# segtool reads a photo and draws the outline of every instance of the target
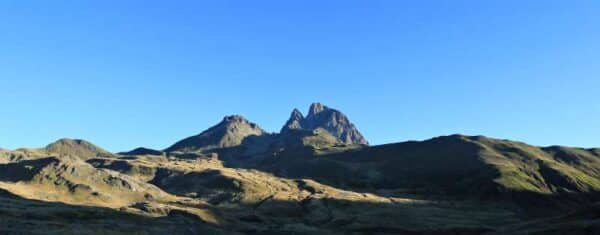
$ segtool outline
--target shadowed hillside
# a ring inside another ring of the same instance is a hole
[[[164,216],[155,217],[138,213],[125,212],[106,208],[86,206],[76,206],[60,203],[24,199],[0,189],[0,234],[7,234],[133,234],[164,234],[168,233],[185,234],[233,234],[233,231],[225,231],[205,223],[191,215],[181,211],[173,211]]]
[[[278,158],[271,158],[257,163],[251,162],[245,166],[273,173],[277,176],[291,178],[309,178],[351,190],[368,191],[392,191],[396,190],[415,194],[442,195],[450,197],[480,199],[500,199],[527,204],[536,198],[562,198],[574,200],[553,200],[557,203],[565,203],[564,209],[568,209],[572,206],[569,202],[594,201],[596,197],[589,197],[600,191],[600,156],[593,150],[559,147],[540,148],[513,141],[493,139],[480,136],[465,136],[455,135],[436,138],[421,142],[409,142],[354,149],[342,152],[309,155],[305,153],[299,154],[295,151],[281,152]],[[237,167],[245,165],[234,161]]]

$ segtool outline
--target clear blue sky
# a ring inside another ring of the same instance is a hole
[[[476,134],[520,140],[539,145],[600,146],[600,1],[326,1],[106,1],[0,1],[0,147],[12,149],[19,147],[40,147],[61,137],[83,138],[112,151],[121,151],[140,146],[163,148],[182,138],[198,133],[221,120],[224,115],[240,113],[269,131],[278,131],[295,106],[305,112],[312,101],[320,101],[345,112],[371,142],[376,144],[426,138],[453,133]]]

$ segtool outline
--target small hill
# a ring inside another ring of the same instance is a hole
[[[302,130],[298,131],[294,134],[283,137],[283,146],[291,146],[295,145],[300,146],[308,146],[317,149],[319,149],[336,146],[344,143],[327,131],[321,128],[316,129],[311,131],[304,131]]]
[[[50,144],[43,149],[51,154],[56,154],[60,156],[75,156],[84,160],[92,158],[101,157],[116,157],[115,155],[91,143],[84,140],[78,139],[68,139],[64,138],[66,139],[61,139],[55,142]]]
[[[332,135],[327,131],[321,128],[314,129],[316,130],[295,129],[291,129],[279,135],[276,142],[273,144],[276,150],[300,153],[304,150],[308,150],[308,155],[313,155],[320,151],[325,151],[328,149],[346,145],[336,137]]]
[[[141,147],[140,147],[133,150],[126,152],[121,152],[117,154],[122,155],[131,156],[134,155],[163,155],[164,153],[164,152],[157,150]]]
[[[348,144],[355,144],[368,145],[368,141],[363,136],[345,114],[335,109],[330,108],[319,103],[313,103],[309,110],[308,116],[304,117],[300,111],[296,109],[294,109],[289,119],[280,132],[284,134],[291,130],[308,130],[312,131],[321,128],[337,138],[343,143]]]
[[[260,136],[266,133],[257,124],[250,122],[242,116],[236,115],[225,117],[221,122],[196,136],[189,137],[178,142],[165,150],[165,152],[183,152],[206,151],[214,149],[233,147],[241,145],[243,140],[250,136]]]

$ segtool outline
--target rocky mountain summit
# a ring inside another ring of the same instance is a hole
[[[256,124],[251,122],[239,115],[233,115],[231,116],[226,116],[220,123],[197,135],[186,138],[176,143],[164,151],[169,152],[182,152],[205,151],[213,149],[232,147],[240,145],[245,138],[251,136],[260,136],[266,133]]]
[[[285,133],[291,130],[314,130],[321,128],[327,131],[332,135],[338,138],[342,143],[349,144],[355,144],[368,145],[368,141],[363,136],[345,114],[335,109],[330,108],[320,103],[313,103],[310,107],[308,115],[305,118],[303,115],[298,109],[294,109],[289,119],[283,127],[280,133]]]
[[[73,156],[81,158],[85,160],[88,159],[98,157],[117,157],[109,152],[87,141],[79,139],[70,139],[64,138],[50,144],[43,149],[51,154],[56,154],[60,156]]]

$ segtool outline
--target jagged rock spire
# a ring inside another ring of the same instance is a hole
[[[284,132],[291,129],[302,129],[302,123],[304,119],[304,117],[302,113],[297,109],[294,109],[292,112],[290,117],[286,123],[283,127],[281,131],[282,132]]]
[[[327,107],[322,104],[318,102],[311,104],[310,109],[309,107],[309,112],[308,116],[313,116],[323,111],[327,108],[328,109]]]

